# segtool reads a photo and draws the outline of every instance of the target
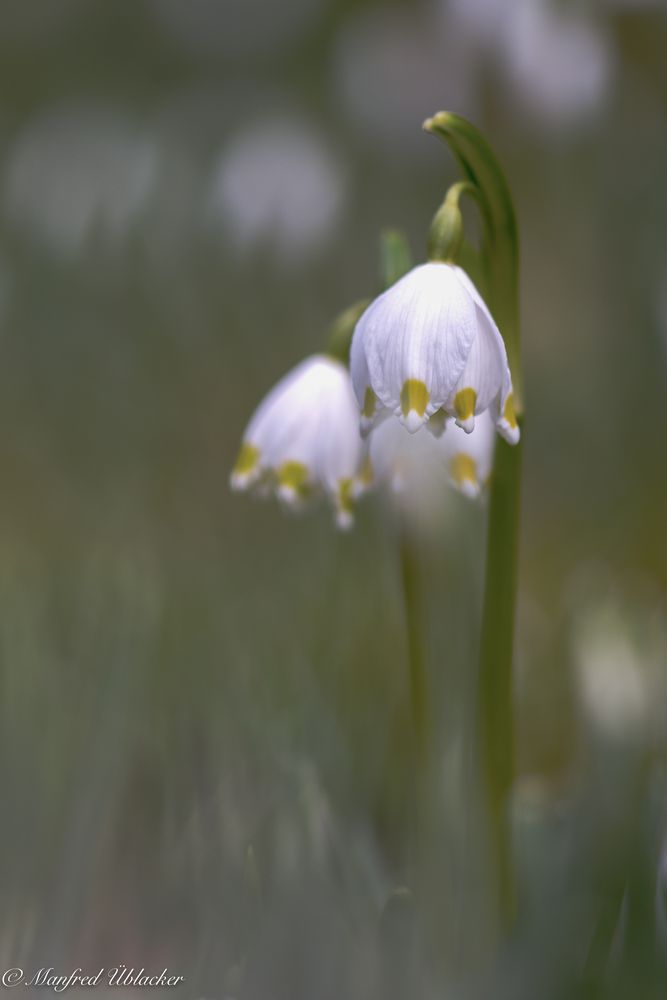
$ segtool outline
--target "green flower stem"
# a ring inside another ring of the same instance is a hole
[[[487,546],[487,554],[479,669],[479,714],[481,763],[486,789],[488,816],[491,828],[493,860],[497,876],[498,901],[502,923],[507,927],[513,920],[515,904],[513,868],[509,824],[509,799],[514,778],[513,655],[514,626],[518,577],[518,550],[521,460],[521,444],[511,447],[504,441],[498,443],[491,488]]]
[[[430,803],[431,763],[432,747],[426,657],[423,577],[418,540],[406,515],[402,514],[399,521],[398,534],[401,578],[404,602],[409,674],[410,702],[412,725],[406,758],[406,775],[408,783],[405,789],[407,865],[406,877],[422,918],[426,918],[426,911],[432,890],[433,873],[428,871],[428,858],[432,856],[430,848],[432,836]]]
[[[480,764],[483,778],[495,881],[495,902],[499,923],[507,929],[513,920],[515,904],[514,878],[509,824],[509,801],[514,775],[513,650],[517,586],[521,459],[521,444],[512,447],[499,440],[491,486],[484,599],[480,649],[478,718]],[[478,202],[484,225],[480,251],[487,281],[487,301],[504,338],[513,379],[515,411],[519,425],[523,431],[523,406],[518,307],[518,234],[510,190],[493,152],[479,132],[463,118],[443,111],[424,123],[424,129],[445,141],[451,147],[466,180],[478,189]]]
[[[409,662],[410,690],[413,728],[415,775],[415,790],[419,801],[418,786],[424,779],[428,761],[428,695],[423,636],[424,623],[422,617],[423,606],[417,545],[408,525],[404,518],[401,523],[399,545],[402,583],[405,609]]]

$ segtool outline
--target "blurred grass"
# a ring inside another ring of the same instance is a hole
[[[0,246],[9,289],[0,322],[0,616],[1,698],[0,955],[7,966],[167,965],[188,978],[186,996],[301,997],[472,994],[484,891],[469,759],[484,517],[455,500],[443,523],[457,526],[442,546],[425,539],[422,554],[430,602],[429,659],[442,765],[434,796],[433,910],[437,917],[438,946],[413,937],[410,905],[384,906],[405,875],[406,744],[409,724],[404,630],[391,517],[376,501],[363,506],[353,535],[336,536],[324,509],[294,521],[271,506],[229,495],[226,479],[245,423],[256,401],[289,366],[320,346],[332,315],[376,287],[376,233],[387,224],[404,226],[419,253],[429,216],[454,168],[435,149],[406,169],[360,133],[330,96],[328,51],[357,4],[332,5],[294,46],[253,63],[198,60],[159,33],[146,5],[77,5],[46,41],[9,6],[1,43],[3,171],[19,131],[40,111],[80,97],[109,101],[151,129],[185,94],[219,92],[245,113],[278,91],[325,126],[351,177],[347,210],[324,248],[290,270],[264,246],[244,260],[203,225],[200,201],[186,202],[170,240],[159,226],[180,183],[167,183],[151,213],[115,249],[98,232],[75,260],[49,253],[4,205]],[[667,273],[664,247],[667,79],[660,56],[667,33],[660,11],[609,16],[621,65],[607,111],[586,134],[544,139],[496,94],[492,60],[479,56],[480,124],[499,148],[516,192],[522,230],[527,409],[518,703],[520,777],[515,816],[527,915],[492,987],[497,997],[653,996],[662,980],[654,929],[655,877],[665,826],[664,702],[654,699],[657,726],[632,745],[599,735],[578,700],[572,662],[572,623],[610,584],[630,618],[664,620],[666,584],[665,339],[656,304]],[[241,117],[223,108],[213,135],[187,110],[168,140],[192,166],[192,189],[211,172],[212,150],[230,143]],[[603,905],[629,881],[631,887],[612,946],[612,972],[582,987],[581,969]],[[248,845],[252,845],[260,884],[248,875]]]

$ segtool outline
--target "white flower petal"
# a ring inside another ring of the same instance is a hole
[[[446,408],[456,414],[459,425],[469,432],[474,425],[474,416],[490,407],[495,412],[498,431],[511,444],[517,444],[520,434],[514,412],[512,382],[504,340],[488,308],[474,284],[462,268],[455,268],[458,279],[474,300],[478,319],[478,335],[472,347],[466,367]],[[456,406],[456,394],[470,388],[476,393],[472,409],[469,398],[460,400],[461,406]]]
[[[488,481],[492,468],[495,438],[494,420],[489,410],[485,410],[476,420],[474,430],[468,434],[453,421],[449,421],[445,432],[439,442],[443,459],[446,464],[452,484],[470,499],[476,498]]]
[[[511,378],[508,378],[503,385],[503,389],[499,397],[498,405],[497,428],[499,432],[511,446],[517,444],[520,438],[520,431],[515,414],[513,394]]]
[[[410,430],[415,430],[447,400],[465,367],[477,330],[475,304],[458,279],[452,266],[441,263],[428,263],[416,267],[375,300],[362,316],[355,332],[353,375],[358,398],[366,373],[363,368],[364,358],[371,388],[383,405],[402,417]]]
[[[359,321],[353,335],[350,351],[350,372],[353,386],[360,412],[360,427],[362,435],[366,436],[374,425],[380,406],[380,402],[371,386],[370,378],[363,341],[363,335],[359,330]]]
[[[312,491],[319,489],[327,493],[344,522],[351,516],[352,484],[359,471],[362,457],[362,444],[358,427],[358,410],[349,374],[342,363],[323,355],[309,357],[280,380],[264,399],[253,416],[244,435],[244,443],[231,479],[233,488],[244,488],[271,478],[277,498],[287,506],[299,508]]]
[[[486,410],[499,395],[504,384],[505,375],[508,371],[504,343],[495,324],[490,323],[484,313],[476,306],[478,321],[478,332],[473,342],[466,366],[446,404],[446,409],[454,415],[460,427],[469,432],[474,428],[474,416]]]
[[[243,438],[268,455],[280,450],[281,438],[292,439],[312,401],[313,387],[308,376],[312,368],[312,358],[307,358],[288,373],[277,383],[263,399],[250,420]]]

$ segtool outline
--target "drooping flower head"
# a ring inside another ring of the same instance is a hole
[[[368,432],[384,410],[396,414],[409,432],[418,431],[427,421],[451,415],[468,434],[474,429],[476,415],[489,410],[499,432],[513,445],[519,440],[519,430],[514,412],[511,376],[504,341],[490,312],[472,281],[461,267],[447,261],[435,260],[414,268],[376,299],[362,315],[356,327],[351,348],[351,370],[354,387],[361,411],[361,432]]]
[[[439,437],[429,434],[411,435],[398,420],[384,419],[371,431],[368,440],[369,461],[374,484],[388,486],[395,494],[423,494],[431,492],[440,496],[442,482],[446,476],[452,485],[470,499],[476,499],[487,484],[491,473],[495,440],[494,423],[487,409],[476,419],[474,430],[469,434],[458,427],[453,419],[448,419],[443,433]]]
[[[273,494],[288,507],[299,508],[316,492],[324,492],[333,503],[338,527],[347,528],[352,524],[353,483],[362,459],[362,442],[359,434],[357,405],[347,368],[339,361],[325,354],[308,357],[281,379],[262,401],[248,424],[239,455],[230,479],[233,490],[253,489]]]

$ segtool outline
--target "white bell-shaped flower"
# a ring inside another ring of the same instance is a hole
[[[321,491],[328,495],[334,506],[338,527],[347,528],[352,525],[355,476],[359,473],[363,448],[358,425],[358,410],[349,373],[343,364],[332,357],[322,354],[308,357],[280,380],[259,405],[248,425],[237,461],[231,475],[231,487],[237,491],[255,487],[261,492],[272,492],[287,506],[298,509],[314,494]]]
[[[368,455],[367,477],[372,488],[388,488],[394,495],[425,495],[447,486],[443,477],[443,459],[438,440],[431,434],[410,435],[402,424],[395,420],[383,419],[370,431],[367,439]]]
[[[485,410],[475,422],[474,430],[468,434],[452,420],[447,422],[446,431],[437,442],[444,459],[451,484],[472,500],[477,498],[487,484],[492,470],[495,439],[495,426],[489,410]]]
[[[512,384],[504,341],[483,299],[466,273],[458,265],[436,261],[415,267],[374,301],[362,315],[356,327],[352,343],[350,360],[353,383],[361,411],[361,432],[368,432],[385,409],[398,416],[408,431],[414,432],[435,415],[441,423],[444,414],[454,416],[456,423],[469,434],[474,428],[476,415],[489,410],[499,431],[511,445],[519,441],[519,430],[514,412]]]
[[[470,499],[477,498],[488,481],[492,468],[495,437],[494,421],[486,410],[477,420],[473,431],[467,434],[451,419],[447,420],[443,434],[436,439],[433,435],[410,435],[398,421],[384,419],[371,432],[368,439],[368,455],[373,484],[388,486],[394,493],[401,494],[412,492],[424,495],[440,491],[446,475],[452,485]]]

